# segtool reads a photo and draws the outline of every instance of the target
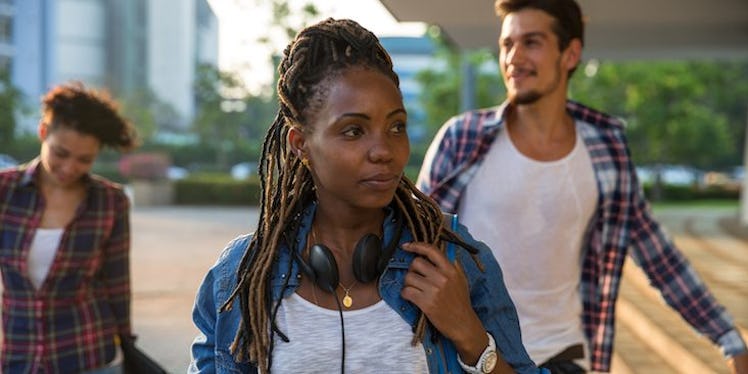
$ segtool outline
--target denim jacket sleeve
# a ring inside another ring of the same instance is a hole
[[[193,321],[200,333],[194,340],[191,346],[191,362],[188,368],[188,373],[241,373],[256,372],[249,364],[235,362],[230,350],[230,346],[237,332],[240,319],[240,308],[236,300],[232,309],[224,312],[218,311],[228,298],[236,285],[236,271],[251,237],[246,234],[235,239],[224,249],[215,265],[209,270],[198,290],[193,310]]]
[[[530,358],[522,343],[519,323],[516,310],[504,283],[502,270],[488,247],[483,243],[473,239],[465,226],[459,225],[457,232],[466,242],[479,250],[477,257],[483,268],[482,272],[466,250],[456,251],[456,258],[462,265],[470,283],[470,295],[473,308],[487,330],[495,339],[497,350],[505,361],[518,373],[536,373],[541,372]]]

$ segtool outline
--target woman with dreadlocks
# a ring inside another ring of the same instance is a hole
[[[254,234],[240,237],[231,242],[202,282],[192,316],[201,334],[193,342],[190,372],[392,372],[407,373],[450,372],[533,372],[537,370],[522,346],[516,312],[504,285],[500,270],[489,249],[472,238],[463,226],[450,230],[436,204],[417,190],[403,174],[410,152],[406,128],[407,117],[390,57],[373,34],[351,20],[327,20],[302,30],[286,49],[279,67],[278,95],[281,107],[266,136],[259,170],[262,190],[258,227]]]

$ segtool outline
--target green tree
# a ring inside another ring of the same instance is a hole
[[[145,142],[149,142],[157,131],[174,128],[179,119],[179,115],[175,109],[168,103],[160,99],[152,90],[145,88],[133,92],[126,95],[120,99],[123,114],[127,118],[136,126],[140,138]]]
[[[319,17],[319,13],[316,7],[310,2],[301,3],[297,8],[292,8],[290,4],[287,0],[271,0],[272,16],[271,29],[269,30],[270,34],[261,37],[260,41],[266,43],[278,42],[281,45],[285,45],[303,28],[315,20]],[[273,40],[273,33],[279,33],[281,40]]]
[[[0,149],[9,149],[13,144],[15,136],[16,126],[16,113],[28,111],[23,102],[23,96],[20,90],[13,85],[11,81],[8,69],[0,69]]]
[[[748,95],[748,64],[743,62],[685,61],[640,61],[636,62],[594,64],[588,74],[580,74],[572,80],[571,91],[574,98],[623,118],[627,124],[626,130],[633,159],[638,164],[655,165],[655,172],[660,171],[660,164],[683,164],[707,170],[713,170],[742,163],[742,153],[745,136],[745,99]],[[662,196],[663,186],[660,178],[656,175],[652,198],[656,200]]]
[[[236,161],[229,156],[239,150],[250,151],[251,155],[243,155],[242,160],[255,159],[259,152],[259,148],[265,132],[271,122],[276,109],[274,104],[269,97],[250,95],[243,82],[236,73],[221,71],[210,65],[200,65],[198,70],[195,86],[195,90],[198,100],[198,111],[191,128],[199,135],[202,142],[216,150],[216,163],[219,168],[226,168],[229,162]]]
[[[475,72],[475,99],[477,107],[485,107],[497,105],[505,91],[495,63],[496,57],[490,50],[484,49],[462,54],[444,40],[437,31],[429,34],[434,40],[437,46],[435,58],[438,62],[432,68],[421,71],[416,75],[416,79],[423,89],[420,100],[426,114],[426,121],[429,131],[427,138],[431,138],[445,121],[459,112],[460,108],[460,93],[462,85],[463,64],[466,60],[472,66]]]
[[[621,117],[627,122],[626,131],[635,162],[645,164],[670,163],[685,164],[705,169],[717,168],[737,162],[740,153],[735,138],[744,133],[745,119],[739,120],[736,107],[744,106],[731,98],[735,96],[745,98],[747,78],[738,76],[739,67],[727,69],[724,64],[711,62],[657,61],[619,63],[602,63],[595,74],[579,74],[571,82],[571,93],[573,98]]]

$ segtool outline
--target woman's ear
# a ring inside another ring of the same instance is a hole
[[[45,123],[43,122],[39,122],[38,129],[38,135],[39,139],[43,142],[46,138],[47,137],[48,129]]]
[[[287,143],[299,159],[303,159],[305,152],[304,148],[305,146],[305,135],[299,127],[294,126],[289,129],[287,136]]]

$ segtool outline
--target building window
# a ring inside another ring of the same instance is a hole
[[[10,72],[11,66],[11,59],[7,56],[0,56],[0,72]]]
[[[0,16],[0,43],[12,43],[12,18],[5,16]]]

